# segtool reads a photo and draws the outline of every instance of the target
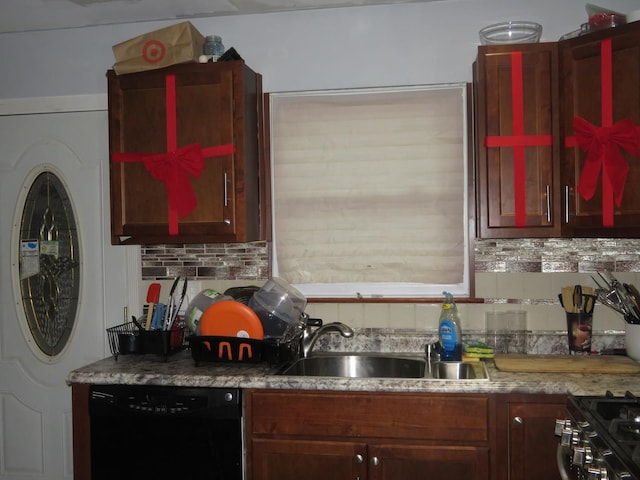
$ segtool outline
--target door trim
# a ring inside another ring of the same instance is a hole
[[[6,99],[0,99],[0,116],[47,113],[97,111],[108,110],[107,94],[97,94],[93,95],[84,95],[24,98]]]

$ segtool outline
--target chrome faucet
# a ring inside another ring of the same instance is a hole
[[[429,363],[437,361],[440,361],[442,347],[439,341],[434,342],[436,343],[425,345],[425,351],[427,360]]]
[[[301,342],[301,356],[304,358],[308,356],[311,352],[311,351],[319,337],[331,331],[338,331],[343,337],[348,338],[352,337],[354,333],[353,329],[347,325],[339,322],[333,322],[321,326],[312,332],[311,328],[308,324],[304,330]]]
[[[441,361],[441,357],[442,345],[438,339],[435,343],[431,344],[425,344],[425,351],[427,363],[427,369],[430,375],[432,375],[433,363]]]

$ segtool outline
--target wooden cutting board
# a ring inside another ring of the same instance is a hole
[[[496,354],[494,359],[496,367],[499,371],[513,372],[556,373],[585,373],[636,374],[640,373],[640,364],[625,356],[614,355],[608,356],[579,356],[557,355],[522,355]]]

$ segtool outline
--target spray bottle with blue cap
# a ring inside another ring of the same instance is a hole
[[[462,361],[462,338],[459,315],[452,294],[445,291],[443,293],[445,297],[445,301],[442,308],[439,320],[439,338],[441,346],[441,360],[448,361]]]

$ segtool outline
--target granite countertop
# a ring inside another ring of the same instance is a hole
[[[485,360],[489,374],[489,380],[388,379],[371,378],[299,377],[275,375],[276,369],[265,363],[253,364],[195,363],[188,351],[181,351],[167,358],[157,355],[122,355],[117,358],[109,357],[72,371],[67,378],[67,384],[78,383],[210,387],[361,391],[382,392],[503,393],[598,395],[602,395],[608,390],[617,395],[623,395],[625,391],[640,392],[640,374],[572,374],[510,373],[497,370],[492,360]]]

